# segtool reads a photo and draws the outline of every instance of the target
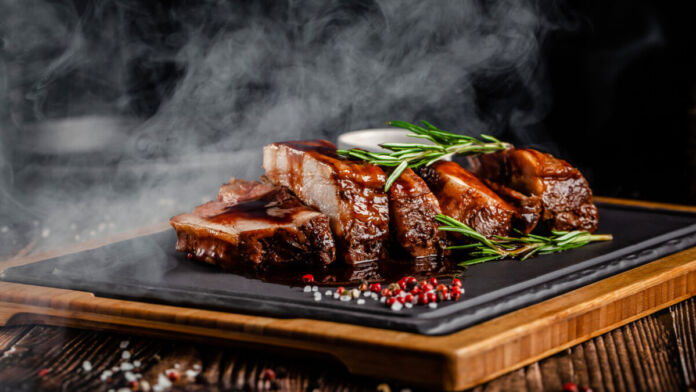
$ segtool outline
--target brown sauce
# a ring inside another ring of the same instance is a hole
[[[433,277],[440,278],[451,278],[459,276],[463,272],[464,268],[458,266],[456,258],[425,257],[421,258],[386,259],[361,263],[351,266],[339,260],[328,266],[296,265],[279,266],[275,265],[264,268],[255,268],[251,266],[227,271],[267,282],[295,286],[303,286],[307,284],[302,281],[302,277],[306,274],[311,274],[315,280],[311,285],[324,286],[356,286],[363,282],[393,283],[405,276],[415,276],[419,281]]]

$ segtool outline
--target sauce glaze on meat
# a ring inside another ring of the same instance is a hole
[[[453,161],[438,161],[427,167],[422,168],[420,173],[438,200],[443,213],[468,225],[485,236],[490,237],[497,235],[508,235],[512,227],[512,220],[516,213],[515,208],[501,198],[474,175]]]
[[[348,160],[338,156],[334,144],[324,140],[274,143],[264,147],[263,165],[268,179],[276,184],[288,187],[303,203],[317,209],[329,217],[339,252],[347,263],[352,264],[379,259],[385,255],[389,229],[389,213],[387,196],[383,189],[386,179],[385,173],[377,166],[364,162]]]
[[[177,232],[176,250],[190,253],[193,258],[230,270],[252,266],[263,268],[269,265],[292,263],[316,264],[325,265],[334,261],[335,255],[334,242],[330,230],[328,217],[311,208],[305,206],[285,188],[272,186],[264,193],[248,194],[244,196],[242,191],[236,200],[245,199],[237,204],[221,201],[211,201],[195,208],[193,213],[184,214],[173,217],[170,222]],[[253,189],[261,189],[255,185]]]
[[[541,223],[546,229],[557,230],[583,230],[593,232],[598,226],[598,211],[593,202],[592,192],[586,180],[580,171],[564,160],[556,158],[549,154],[530,149],[510,149],[494,153],[469,157],[470,169],[479,176],[508,187],[527,195],[539,197],[542,204]]]

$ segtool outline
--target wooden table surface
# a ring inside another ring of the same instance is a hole
[[[105,391],[128,387],[128,378],[137,378],[139,390],[157,390],[156,385],[166,384],[166,373],[174,380],[171,390],[290,390],[337,390],[374,390],[387,391],[418,390],[410,385],[400,385],[389,380],[371,379],[350,375],[339,362],[331,358],[250,347],[226,346],[198,341],[172,340],[99,331],[37,325],[0,327],[0,391],[32,390]],[[696,390],[696,298],[692,298],[661,311],[476,387],[474,391],[562,391],[564,382],[576,383],[580,389],[586,385],[596,391],[673,391]],[[33,240],[11,252],[9,256],[23,256],[41,250],[40,242]]]
[[[171,390],[198,391],[255,390],[322,391],[383,390],[399,391],[417,389],[383,380],[360,378],[348,374],[340,364],[328,358],[299,356],[250,348],[212,346],[200,343],[121,335],[113,333],[44,326],[21,326],[0,329],[0,391],[41,390],[85,391],[117,389],[128,386],[122,370],[103,381],[103,371],[126,362],[140,361],[139,374],[151,385],[156,385],[159,375],[176,368],[180,377]],[[696,298],[688,300],[501,377],[473,389],[477,391],[561,391],[565,382],[573,382],[580,386],[589,386],[595,391],[685,391],[696,377]],[[268,380],[267,368],[275,372],[275,381]],[[93,366],[88,372],[83,367],[84,360]],[[123,359],[124,350],[132,356],[127,361]]]

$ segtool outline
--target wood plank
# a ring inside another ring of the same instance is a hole
[[[594,337],[690,297],[696,294],[696,249],[689,249],[574,291],[447,336],[430,337],[414,334],[316,320],[272,318],[185,308],[95,297],[89,293],[0,282],[0,321],[13,324],[42,322],[74,326],[111,328],[154,333],[192,335],[254,345],[258,344],[324,353],[340,358],[352,373],[399,379],[427,386],[451,389],[461,389],[483,382]],[[597,356],[612,364],[612,371],[634,372],[647,385],[662,362],[649,364],[631,363],[627,353],[644,353],[650,347],[637,340],[641,331],[621,331],[610,336],[619,345]],[[559,375],[551,382],[544,379],[542,388],[558,387],[562,377],[584,377],[589,380],[589,374],[580,376],[573,362],[581,359],[569,357],[560,362],[541,366],[539,372]],[[39,260],[32,257],[12,260],[13,264]]]
[[[595,391],[680,391],[685,390],[688,378],[682,376],[682,363],[690,361],[689,356],[694,354],[685,347],[677,351],[677,329],[682,328],[676,320],[688,314],[693,324],[696,299],[692,298],[658,314],[648,316],[604,335],[597,337],[519,370],[507,374],[475,389],[481,391],[515,390],[520,391],[559,390],[565,382],[575,382],[579,387],[588,386]],[[520,377],[528,380],[525,386],[519,383]],[[676,315],[674,326],[671,319]]]
[[[0,358],[0,384],[6,389],[68,390],[83,391],[123,387],[127,383],[122,373],[117,372],[108,383],[99,379],[101,372],[122,362],[120,343],[126,339],[133,359],[143,360],[142,371],[148,383],[155,383],[159,374],[178,365],[182,373],[198,363],[203,371],[193,379],[182,378],[175,383],[175,390],[200,391],[244,390],[265,390],[296,391],[316,388],[330,391],[373,390],[382,381],[352,377],[336,363],[322,359],[290,356],[282,353],[271,353],[251,348],[222,347],[210,345],[123,336],[118,334],[49,327],[35,327],[16,343],[16,353]],[[680,309],[689,311],[695,307],[696,299],[690,299],[667,310],[634,322],[615,331],[595,338],[536,363],[509,373],[474,389],[474,391],[530,391],[559,390],[563,383],[571,381],[581,386],[590,386],[595,391],[608,391],[625,389],[629,384],[634,391],[647,390],[674,391],[684,390],[685,383],[681,376],[681,364],[676,347],[676,325],[672,321],[672,315]],[[629,357],[616,361],[627,365],[608,372],[607,347],[625,345],[629,334],[643,337],[641,342],[643,353],[639,360],[652,363],[652,366],[641,366],[642,377],[633,371],[635,362],[630,357],[631,350],[613,350]],[[275,381],[264,380],[262,376],[265,369],[271,369],[278,375]],[[37,374],[46,364],[53,364],[45,380]],[[90,373],[80,369],[83,360],[90,360],[94,368]],[[18,377],[23,374],[14,371],[17,366],[26,368],[26,378]],[[404,387],[391,383],[390,391],[397,391]],[[653,384],[641,384],[640,379],[653,379]],[[5,328],[0,330],[0,336],[10,335]],[[620,340],[607,338],[622,336]]]
[[[690,300],[676,305],[670,308],[670,312],[673,320],[673,324],[676,336],[676,344],[681,361],[680,365],[683,378],[686,382],[696,387],[696,300]]]

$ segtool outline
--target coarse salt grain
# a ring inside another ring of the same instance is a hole
[[[122,371],[129,371],[134,369],[134,365],[129,362],[123,362],[122,364],[121,362],[120,369]]]
[[[335,299],[339,299],[340,295],[337,291],[336,293],[333,294],[333,298]]]
[[[86,360],[82,363],[82,369],[83,367],[84,371],[89,372],[92,370],[92,365],[90,361]]]
[[[322,300],[322,297],[320,293],[319,295],[315,295],[314,298],[315,302],[316,300],[317,302]]]
[[[311,292],[312,289],[311,286],[308,285],[304,287],[303,291],[306,293]]]
[[[135,374],[129,371],[128,371],[124,373],[124,377],[125,377],[127,381],[132,382],[130,381],[134,381],[137,379]]]
[[[332,295],[332,291],[331,290],[327,290],[325,293],[326,296],[330,296]]]
[[[314,292],[317,292],[319,288],[317,287],[319,286],[312,286],[311,290]]]
[[[438,307],[437,303],[433,302],[429,303],[428,306],[432,309],[436,309]]]
[[[159,387],[165,389],[172,387],[172,383],[167,376],[161,373],[158,376],[157,384],[155,385],[153,389]]]
[[[123,349],[124,349],[128,347],[130,342],[127,340],[125,340],[120,342],[120,348]]]
[[[342,302],[347,302],[351,301],[351,297],[348,295],[343,295],[339,297]]]
[[[381,303],[385,303],[387,299],[387,297],[386,296],[382,296],[380,299],[380,300]]]
[[[133,364],[136,367],[140,367],[141,365],[141,361],[137,360],[135,360],[134,359]]]
[[[398,311],[402,310],[403,306],[399,301],[395,301],[391,306],[391,310],[394,311]]]
[[[127,350],[124,350],[122,353],[121,358],[127,360],[131,358],[131,352]]]
[[[407,302],[404,304],[406,308],[410,308],[409,309],[413,307],[413,303],[409,302]]]
[[[358,299],[357,302],[358,305],[363,305],[365,304],[365,300],[363,299]]]
[[[111,377],[112,373],[113,375],[112,371],[108,370],[104,370],[106,371],[103,371],[100,377],[101,381],[106,381],[107,378]]]

